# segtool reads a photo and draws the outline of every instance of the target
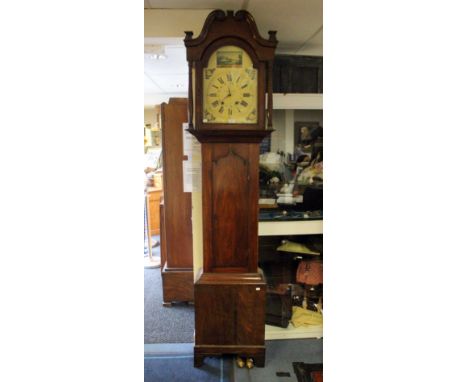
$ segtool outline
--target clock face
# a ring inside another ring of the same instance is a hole
[[[257,73],[249,56],[244,50],[236,46],[225,46],[215,51],[209,59],[207,67],[203,69],[203,123],[244,124],[257,124],[257,88],[258,84]]]

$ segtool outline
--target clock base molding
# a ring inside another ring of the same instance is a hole
[[[166,264],[162,270],[163,302],[163,306],[170,306],[174,302],[194,302],[193,269],[181,268],[167,268]]]
[[[234,354],[253,359],[256,366],[263,367],[265,362],[265,346],[264,341],[265,329],[264,325],[265,309],[265,298],[266,284],[262,273],[202,273],[195,284],[195,332],[194,365],[199,368],[202,364],[205,356],[220,356],[224,354]]]

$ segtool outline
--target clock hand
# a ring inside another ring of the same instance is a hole
[[[228,87],[228,92],[229,92],[227,96],[226,96],[221,100],[223,101],[227,98],[231,96],[231,93],[229,88]]]

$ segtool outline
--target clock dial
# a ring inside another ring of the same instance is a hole
[[[253,63],[247,53],[238,47],[232,46],[227,46],[216,50],[210,58],[207,68],[204,69],[203,97],[204,105],[203,122],[208,123],[240,123],[253,124],[257,123],[257,70],[253,67]]]

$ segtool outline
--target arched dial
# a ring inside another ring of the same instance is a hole
[[[204,92],[203,98],[204,102],[203,119],[203,123],[223,123],[227,124],[232,123],[253,124],[257,123],[257,71],[253,66],[251,59],[246,52],[239,48],[234,46],[228,46],[219,49],[213,53],[203,74],[204,84],[203,88]]]

